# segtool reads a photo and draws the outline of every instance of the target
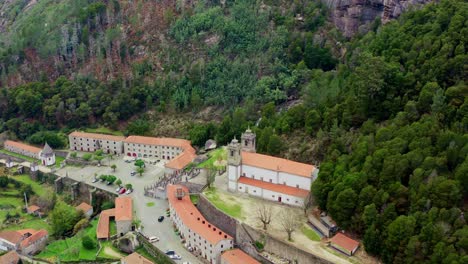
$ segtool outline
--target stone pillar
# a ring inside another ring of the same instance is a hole
[[[38,170],[39,170],[38,166],[36,162],[32,162],[34,163],[31,163],[30,172],[30,177],[33,181],[37,181],[38,179]]]
[[[62,177],[60,177],[56,179],[54,183],[55,187],[56,194],[57,193],[61,193],[63,190],[63,184]]]

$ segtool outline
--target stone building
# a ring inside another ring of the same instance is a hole
[[[221,254],[225,251],[233,248],[233,238],[206,220],[203,216],[193,204],[190,199],[188,190],[185,186],[177,185],[167,185],[167,196],[169,203],[170,214],[171,219],[180,233],[182,238],[186,241],[186,245],[193,249],[193,253],[202,257],[209,263],[215,264],[219,263]]]
[[[106,135],[107,134],[90,133],[77,131],[73,131],[69,136],[69,140],[70,150],[90,152],[93,152],[97,150],[103,150],[103,152],[110,154],[123,154],[123,142],[126,138],[122,136]]]
[[[172,138],[161,138],[137,136],[130,136],[125,139],[124,146],[124,152],[126,156],[138,158],[145,158],[165,160],[168,161],[165,166],[169,171],[173,171],[183,169],[196,158],[195,150],[191,145],[190,141],[182,139]]]
[[[309,195],[312,182],[318,177],[318,169],[314,166],[285,159],[261,154],[255,153],[255,135],[249,129],[241,136],[241,143],[234,138],[228,146],[228,190],[247,193],[251,195],[274,201],[296,206],[302,206],[305,198]]]
[[[51,147],[46,142],[43,149],[26,144],[25,143],[8,140],[4,142],[4,148],[9,151],[23,155],[29,157],[40,160],[42,165],[46,166],[50,166],[55,164],[55,154]]]
[[[75,207],[78,211],[79,210],[83,211],[84,215],[88,218],[90,218],[92,216],[93,212],[93,207],[90,205],[84,202],[81,203],[81,204]]]
[[[8,251],[12,250],[27,255],[31,255],[36,253],[43,249],[46,245],[48,237],[48,232],[43,229],[39,230],[29,229],[22,229],[24,230],[10,231],[0,231],[0,250],[4,251]]]
[[[118,235],[121,236],[125,235],[127,232],[132,231],[133,209],[132,198],[130,197],[117,197],[115,200],[115,217],[117,232]]]

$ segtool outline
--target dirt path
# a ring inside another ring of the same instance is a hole
[[[109,256],[115,257],[115,258],[119,259],[123,256],[122,255],[111,248],[109,247],[105,247],[104,249],[104,253]]]
[[[242,218],[243,222],[253,227],[260,229],[262,228],[262,224],[256,217],[256,208],[259,203],[266,203],[272,206],[273,210],[273,214],[272,221],[268,228],[268,234],[276,238],[291,244],[305,251],[309,252],[335,263],[345,264],[356,263],[376,263],[367,261],[361,256],[366,253],[357,254],[361,257],[347,257],[338,253],[327,247],[324,241],[313,241],[306,236],[299,230],[293,233],[292,237],[294,241],[290,242],[286,241],[287,236],[281,226],[280,222],[276,220],[280,212],[286,208],[291,209],[291,213],[294,213],[301,222],[306,223],[307,221],[302,210],[303,209],[290,207],[267,201],[250,197],[244,194],[238,195],[240,194],[233,195],[225,191],[217,189],[216,192],[219,196],[219,198],[227,204],[236,204],[241,206]]]

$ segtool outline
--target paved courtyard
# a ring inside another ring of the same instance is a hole
[[[88,166],[84,167],[72,166],[67,166],[56,171],[56,174],[65,177],[66,175],[78,181],[82,181],[98,188],[114,192],[117,187],[115,184],[110,186],[100,182],[92,183],[95,173],[98,176],[102,174],[113,175],[122,180],[122,184],[132,183],[134,191],[130,195],[134,201],[134,212],[143,225],[142,232],[147,236],[158,236],[161,240],[153,244],[163,251],[173,250],[183,258],[176,262],[180,263],[187,261],[193,264],[203,263],[184,248],[179,238],[174,233],[171,220],[167,216],[161,224],[157,220],[158,216],[165,215],[166,208],[168,208],[168,204],[167,200],[163,200],[151,198],[144,196],[144,187],[158,180],[164,173],[164,164],[161,162],[155,165],[145,162],[146,167],[143,176],[136,175],[132,176],[129,174],[136,169],[134,162],[126,163],[123,156],[117,156],[112,159],[107,158],[101,161],[102,166]],[[113,163],[117,166],[115,173],[110,167]]]

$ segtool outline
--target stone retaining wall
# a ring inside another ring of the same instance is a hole
[[[236,236],[237,220],[225,214],[219,210],[213,205],[209,201],[203,194],[199,194],[199,200],[197,206],[198,209],[207,220],[222,230],[226,233],[235,238]]]

